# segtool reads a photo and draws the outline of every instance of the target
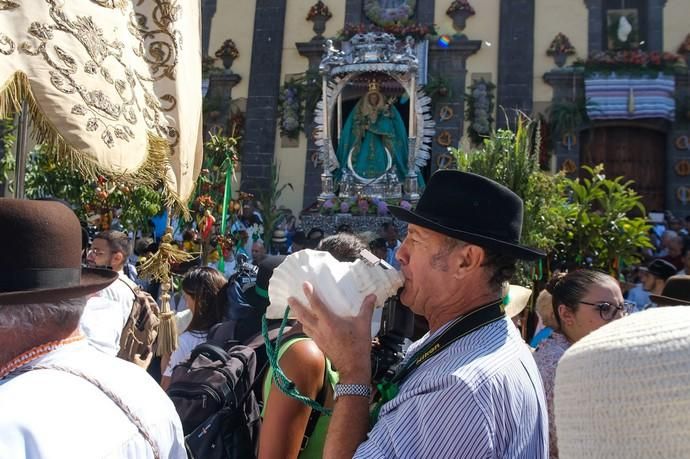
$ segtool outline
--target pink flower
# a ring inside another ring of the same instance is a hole
[[[406,210],[411,210],[412,208],[412,204],[409,202],[405,200],[404,200],[400,202],[400,207],[401,207]]]

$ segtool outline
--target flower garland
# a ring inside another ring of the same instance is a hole
[[[338,39],[347,40],[358,34],[363,34],[369,32],[382,32],[391,34],[399,38],[402,37],[411,36],[417,40],[421,40],[437,34],[436,27],[432,24],[428,25],[412,23],[406,24],[398,24],[397,23],[383,26],[379,26],[363,24],[346,24],[344,28],[339,32]]]
[[[603,51],[594,53],[585,61],[579,60],[574,63],[575,67],[582,67],[585,71],[590,73],[605,72],[614,72],[623,74],[640,75],[655,75],[660,72],[670,74],[675,72],[676,68],[685,68],[684,60],[678,55],[668,52],[652,52],[648,53],[640,50],[626,50],[622,51]]]
[[[380,0],[365,0],[364,5],[364,11],[367,18],[377,25],[382,26],[405,23],[412,17],[416,10],[416,0],[406,0],[399,2],[397,6],[393,7],[383,7]]]
[[[412,204],[405,200],[400,200],[392,199],[384,200],[377,197],[360,196],[349,198],[332,198],[325,201],[321,204],[318,210],[323,215],[332,215],[336,213],[358,215],[362,216],[371,215],[386,216],[390,215],[388,205],[396,205],[408,210],[412,209]]]
[[[467,100],[466,119],[470,124],[468,131],[468,135],[474,144],[480,144],[491,132],[493,120],[494,98],[493,91],[496,85],[483,79],[474,81],[470,87],[470,93],[466,95]]]

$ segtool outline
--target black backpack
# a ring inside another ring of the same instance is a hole
[[[263,336],[258,335],[244,345],[233,340],[235,323],[225,322],[214,327],[209,333],[209,341],[198,345],[193,351],[189,359],[174,368],[167,392],[181,418],[188,455],[193,459],[205,459],[228,458],[239,459],[256,457],[261,419],[261,384],[268,365]],[[318,411],[312,411],[305,434],[304,445],[315,428],[319,415]],[[277,337],[278,329],[269,330],[269,339],[274,342]],[[317,401],[323,404],[326,392],[325,383]],[[295,334],[286,339],[294,339],[305,335]]]

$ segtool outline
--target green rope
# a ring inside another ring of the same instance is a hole
[[[276,385],[283,393],[292,398],[297,400],[315,410],[327,415],[331,415],[331,410],[326,408],[322,405],[314,400],[301,394],[296,387],[293,381],[288,378],[279,366],[278,355],[283,335],[284,328],[287,324],[290,308],[287,307],[274,345],[271,343],[268,334],[268,326],[265,314],[262,319],[262,333],[265,343],[267,356],[273,372],[273,381]]]

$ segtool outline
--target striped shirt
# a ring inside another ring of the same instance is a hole
[[[442,352],[426,361],[407,378],[396,397],[382,407],[379,420],[356,451],[355,458],[517,458],[536,459],[548,457],[548,418],[542,383],[533,356],[508,318],[495,322],[457,340]],[[429,334],[411,346],[406,355],[411,356],[426,340],[442,331],[443,327],[430,336]]]

